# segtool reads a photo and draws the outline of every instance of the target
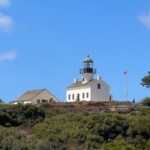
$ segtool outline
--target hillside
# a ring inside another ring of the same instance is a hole
[[[135,111],[131,104],[125,104],[129,106],[128,111],[111,111],[109,105],[105,103],[67,103],[69,104],[61,103],[52,103],[54,104],[44,105],[38,107],[31,105],[0,105],[0,149],[17,150],[29,150],[33,149],[38,150],[127,150],[135,150],[148,149],[150,146],[150,109],[148,108],[142,109],[138,111]],[[116,102],[115,102],[110,105],[112,106],[116,106]],[[120,104],[117,103],[120,107]]]

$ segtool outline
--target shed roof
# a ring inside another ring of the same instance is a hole
[[[39,89],[37,90],[30,90],[26,92],[17,98],[15,101],[30,101],[31,100],[45,90],[47,89]]]

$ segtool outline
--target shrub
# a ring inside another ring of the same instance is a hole
[[[142,100],[142,104],[145,106],[150,106],[150,97],[147,97]]]
[[[31,126],[35,124],[44,120],[45,116],[45,111],[42,109],[32,105],[23,105],[20,104],[16,105],[6,105],[0,106],[0,125],[8,127],[15,126],[23,125],[26,126]]]

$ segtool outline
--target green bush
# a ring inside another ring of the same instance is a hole
[[[7,105],[0,107],[0,117],[4,119],[0,121],[0,149],[19,150],[28,150],[32,149],[37,150],[84,150],[82,149],[91,150],[139,150],[143,149],[148,150],[150,146],[150,111],[149,107],[141,110],[135,115],[133,116],[129,114],[105,113],[100,114],[96,113],[87,114],[83,112],[69,112],[68,108],[58,109],[53,108],[45,111],[43,109],[36,107],[32,105],[20,105],[12,106]]]
[[[0,105],[0,125],[8,127],[15,126],[23,125],[26,126],[31,126],[35,124],[44,120],[45,116],[45,112],[44,110],[37,107],[33,105],[23,105],[20,104],[16,105]]]
[[[150,106],[150,97],[147,97],[142,100],[142,104],[145,106]]]

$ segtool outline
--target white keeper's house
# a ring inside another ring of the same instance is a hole
[[[96,80],[94,77],[94,76],[96,73],[96,69],[93,68],[93,63],[94,63],[92,59],[88,56],[83,62],[84,65],[82,69],[80,69],[80,73],[82,76],[82,81],[80,81],[76,79],[75,78],[74,83],[67,88],[66,96],[67,102],[85,101],[93,101],[98,102],[111,101],[110,88],[110,86],[104,81],[102,79],[99,75]]]

